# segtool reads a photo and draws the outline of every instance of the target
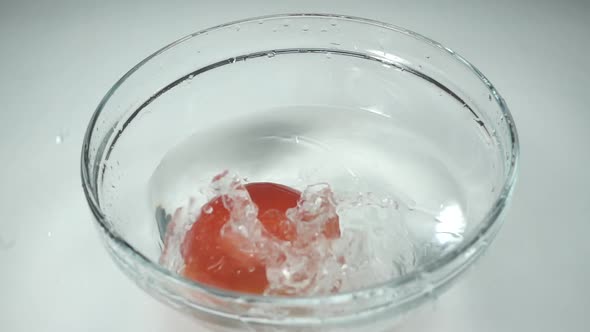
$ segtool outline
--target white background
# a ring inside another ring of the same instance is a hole
[[[79,177],[79,155],[84,129],[100,98],[124,72],[156,49],[186,34],[230,20],[281,12],[326,12],[368,17],[402,26],[433,38],[463,55],[488,76],[508,102],[520,133],[522,151],[519,183],[505,225],[488,252],[472,270],[434,304],[434,310],[423,310],[411,318],[399,331],[491,331],[590,331],[590,175],[590,111],[587,107],[590,93],[590,1],[390,1],[215,1],[213,5],[198,1],[14,1],[0,1],[0,331],[199,331],[199,327],[189,319],[165,307],[138,289],[115,267],[100,244],[82,192]]]

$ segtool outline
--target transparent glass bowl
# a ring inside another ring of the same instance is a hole
[[[155,52],[124,75],[103,98],[90,122],[82,148],[82,178],[85,194],[109,253],[125,273],[148,293],[168,304],[198,317],[211,330],[336,330],[380,330],[390,327],[406,312],[440,292],[478,258],[497,233],[516,178],[518,151],[517,132],[506,104],[490,82],[475,67],[453,51],[419,34],[385,23],[353,17],[312,14],[291,14],[256,18],[225,24],[189,35]],[[161,249],[158,213],[153,201],[171,202],[187,198],[183,188],[226,168],[234,168],[255,180],[273,181],[296,186],[304,169],[342,189],[355,183],[372,192],[392,192],[403,200],[410,210],[428,211],[437,222],[425,229],[419,220],[407,219],[415,250],[411,267],[391,280],[359,289],[326,296],[304,297],[277,297],[240,294],[217,289],[181,277],[157,264]],[[158,171],[171,151],[176,151],[173,164],[164,171]],[[188,141],[188,148],[177,149]]]

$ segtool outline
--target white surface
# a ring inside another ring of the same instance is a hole
[[[197,324],[152,299],[133,285],[112,263],[100,244],[80,186],[78,161],[83,132],[94,108],[109,87],[130,67],[164,44],[196,30],[238,18],[284,12],[330,12],[368,17],[400,25],[435,39],[461,53],[487,75],[507,100],[519,129],[522,149],[519,183],[505,225],[486,256],[429,310],[416,314],[400,331],[416,331],[589,331],[590,271],[588,260],[590,253],[590,175],[590,115],[588,104],[590,37],[590,2],[512,1],[450,1],[444,5],[438,1],[375,1],[367,3],[348,1],[235,2],[216,1],[214,5],[191,1],[102,1],[85,4],[81,1],[22,1],[0,2],[0,236],[0,331],[200,331]]]

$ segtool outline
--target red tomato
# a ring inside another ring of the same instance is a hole
[[[209,285],[228,290],[247,293],[262,294],[268,285],[266,274],[266,267],[261,257],[252,257],[238,249],[240,242],[249,240],[242,238],[232,238],[221,236],[221,229],[230,218],[230,212],[225,208],[221,197],[216,197],[205,205],[196,221],[186,235],[182,245],[182,253],[185,263],[184,276]],[[296,239],[297,233],[295,225],[288,221],[285,214],[287,210],[296,206],[301,194],[299,191],[282,185],[271,183],[250,183],[245,186],[254,204],[258,206],[258,217],[267,232],[273,236],[279,241],[292,241]],[[324,230],[324,235],[329,238],[338,238],[340,234],[338,218],[328,221]]]

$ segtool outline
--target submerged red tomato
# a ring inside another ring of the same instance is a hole
[[[225,208],[221,197],[216,197],[204,206],[198,218],[186,235],[182,247],[182,253],[185,263],[184,273],[186,277],[213,286],[229,290],[248,293],[262,294],[268,285],[266,274],[266,267],[261,257],[252,257],[238,249],[239,241],[247,241],[247,239],[228,238],[221,236],[221,227],[230,220],[230,212]],[[292,241],[296,239],[297,235],[295,226],[287,220],[285,215],[287,210],[296,206],[301,194],[299,191],[282,185],[271,183],[251,183],[244,185],[254,203],[258,208],[258,218],[266,230],[279,241]],[[341,235],[337,217],[326,224],[323,234],[328,238],[337,238]]]

